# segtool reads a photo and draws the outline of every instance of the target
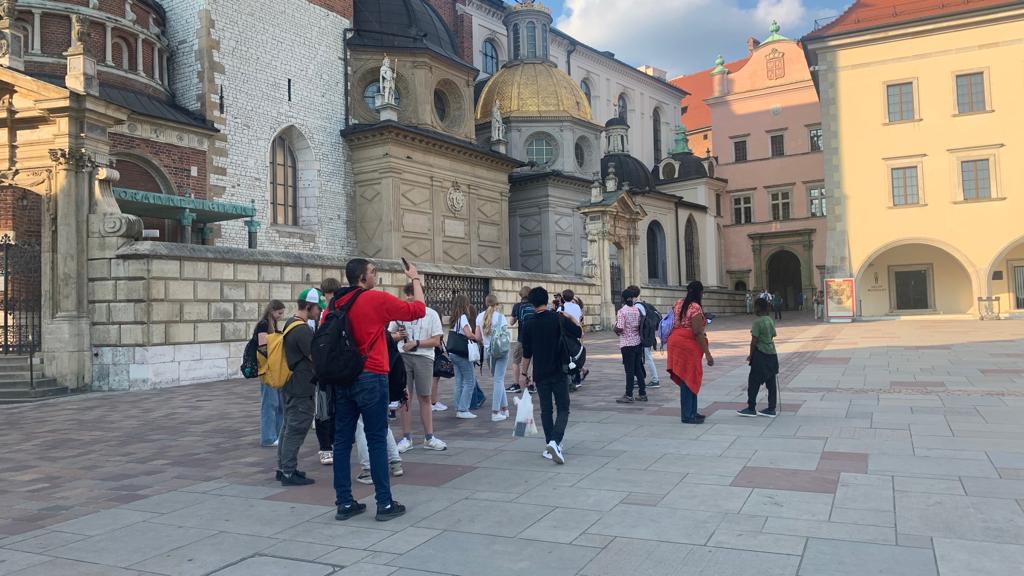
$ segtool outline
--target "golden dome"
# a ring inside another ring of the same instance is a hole
[[[551,62],[513,62],[499,70],[487,83],[481,93],[476,112],[477,121],[490,121],[494,100],[499,103],[502,118],[572,117],[591,122],[592,116],[589,102],[575,81]]]

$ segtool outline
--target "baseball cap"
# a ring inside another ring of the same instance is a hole
[[[319,291],[315,288],[308,288],[299,293],[298,301],[318,304],[321,308],[325,307],[324,301]]]

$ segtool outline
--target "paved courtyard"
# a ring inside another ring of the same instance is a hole
[[[317,485],[285,489],[273,481],[274,451],[257,447],[258,391],[254,382],[232,381],[147,392],[92,394],[30,406],[0,407],[0,575],[239,575],[492,576],[829,575],[893,574],[903,576],[1020,575],[1024,567],[1024,323],[932,320],[826,325],[788,318],[779,325],[782,360],[782,414],[775,420],[738,418],[734,412],[745,396],[747,318],[721,318],[709,332],[718,364],[708,369],[700,400],[708,421],[700,427],[680,424],[677,389],[666,380],[648,404],[618,405],[623,379],[614,343],[606,334],[590,336],[592,376],[574,397],[564,467],[542,460],[540,438],[512,439],[510,422],[455,420],[452,411],[436,415],[436,431],[451,447],[442,453],[414,449],[404,455],[406,476],[395,480],[395,497],[410,508],[404,517],[382,524],[367,514],[342,523],[333,519],[331,470],[315,461],[316,439],[311,433],[300,461]],[[372,506],[371,487],[357,484],[357,496]],[[441,399],[450,401],[450,381]]]

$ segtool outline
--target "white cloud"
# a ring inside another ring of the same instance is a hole
[[[779,21],[784,36],[796,38],[809,30],[815,14],[800,0],[757,0],[756,5],[746,8],[737,0],[565,0],[565,13],[555,22],[558,28],[585,43],[599,49],[613,51],[617,58],[636,66],[647,64],[668,70],[670,78],[713,66],[715,57],[721,52],[728,60],[746,56],[746,39],[751,36],[761,39],[767,36],[769,24],[773,19]]]

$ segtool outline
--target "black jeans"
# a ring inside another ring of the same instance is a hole
[[[625,370],[626,376],[626,396],[633,397],[634,381],[639,385],[639,393],[642,397],[646,395],[646,388],[645,381],[646,373],[644,367],[644,351],[641,345],[625,347],[620,349]]]
[[[327,420],[317,420],[315,424],[315,430],[319,445],[319,451],[333,451],[335,431],[335,422],[333,417]]]
[[[553,441],[561,445],[568,422],[570,401],[569,390],[569,380],[565,375],[536,381],[536,395],[539,399],[541,408],[541,419],[546,443]],[[557,417],[553,419],[553,406],[552,397],[557,408]]]
[[[777,375],[779,370],[778,358],[777,354],[767,354],[755,349],[751,359],[750,371],[748,378],[748,408],[756,411],[756,400],[760,387],[763,383],[768,391],[768,409],[775,411],[777,403]]]

